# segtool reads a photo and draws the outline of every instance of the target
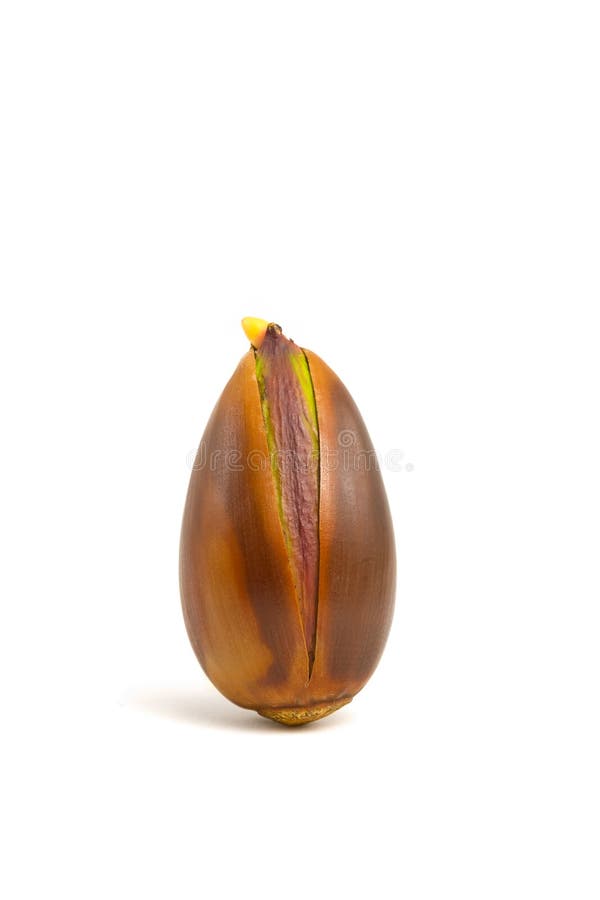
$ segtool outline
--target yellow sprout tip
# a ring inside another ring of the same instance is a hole
[[[259,318],[251,317],[244,317],[241,323],[244,331],[252,346],[258,349],[262,343],[266,333],[269,323],[268,321]]]

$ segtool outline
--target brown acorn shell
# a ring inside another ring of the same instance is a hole
[[[392,620],[395,582],[395,556],[392,524],[384,487],[367,430],[354,401],[338,377],[316,354],[305,350],[315,391],[320,443],[319,580],[315,658],[310,680],[305,638],[281,526],[255,370],[254,352],[245,354],[218,401],[205,430],[188,489],[181,536],[180,577],[183,612],[190,641],[205,672],[214,685],[233,702],[285,722],[298,709],[298,721],[307,721],[327,713],[310,714],[310,709],[334,711],[363,687],[378,663]]]

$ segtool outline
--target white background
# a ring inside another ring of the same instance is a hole
[[[3,2],[0,15],[2,496],[2,892],[6,898],[332,898],[599,898],[600,444],[598,424],[600,169],[598,7],[592,2],[168,2],[21,2]],[[315,726],[286,731],[226,702],[205,679],[188,643],[180,613],[177,572],[179,527],[193,450],[219,393],[248,345],[238,325],[242,314],[275,319],[295,341],[318,352],[348,383],[380,452],[399,448],[413,470],[384,471],[395,522],[399,557],[397,612],[384,658],[372,681],[350,707]]]

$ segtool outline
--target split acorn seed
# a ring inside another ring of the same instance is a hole
[[[395,553],[392,523],[382,478],[370,438],[354,401],[336,374],[316,355],[285,337],[279,325],[248,317],[241,322],[251,344],[218,401],[205,430],[190,479],[181,533],[180,578],[184,618],[191,644],[208,678],[231,702],[287,725],[303,724],[324,717],[349,702],[361,690],[377,666],[392,622],[395,584]]]

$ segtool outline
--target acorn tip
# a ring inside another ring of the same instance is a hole
[[[256,349],[260,348],[265,336],[269,323],[268,321],[259,318],[251,317],[246,317],[241,320],[242,327],[248,339],[254,348]]]

